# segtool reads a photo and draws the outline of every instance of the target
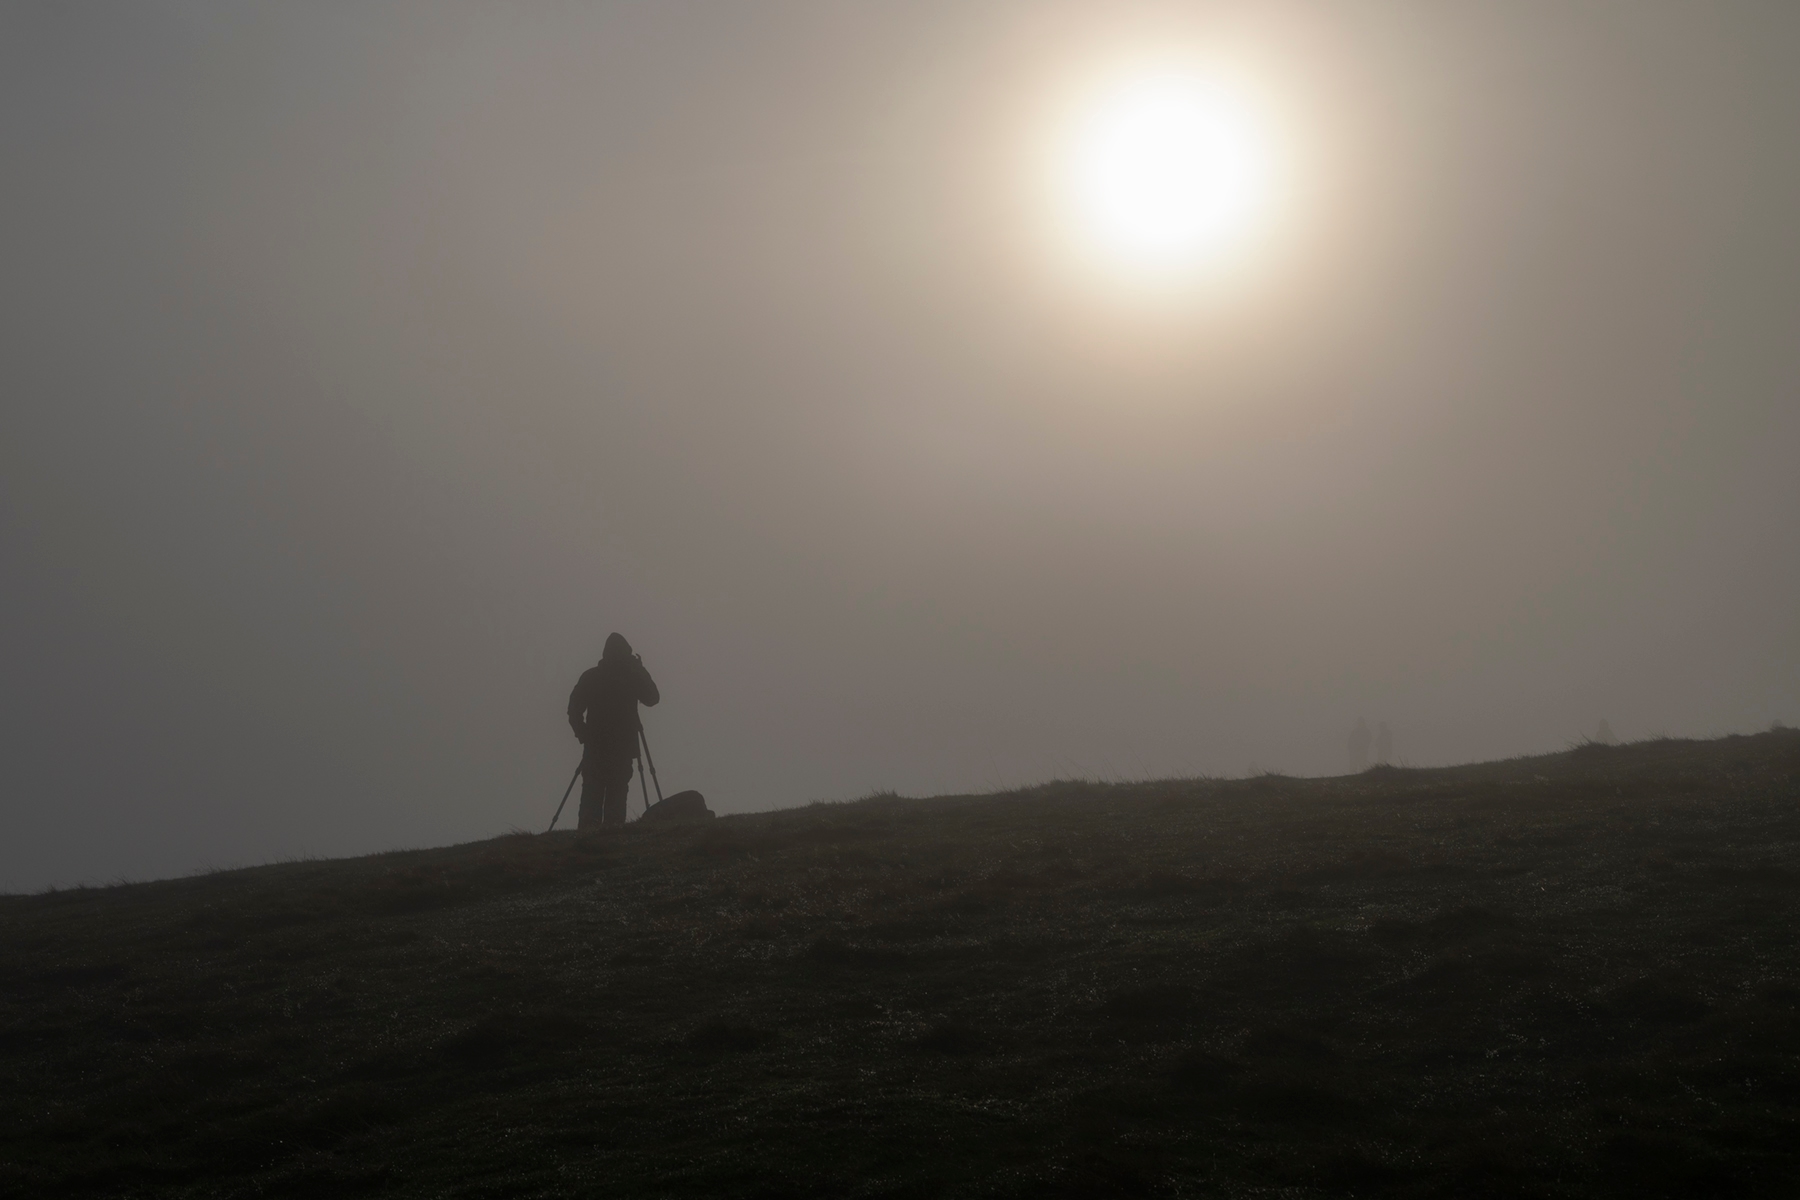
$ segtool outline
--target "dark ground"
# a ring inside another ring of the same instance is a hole
[[[1665,741],[1446,770],[1377,769],[1353,778],[1049,786],[1009,795],[928,800],[883,797],[686,826],[512,837],[442,850],[266,867],[168,882],[0,899],[0,1192],[10,1196],[1630,1196],[1800,1196],[1800,732],[1699,743]]]

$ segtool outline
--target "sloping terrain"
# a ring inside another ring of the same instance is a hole
[[[273,866],[174,881],[0,899],[0,1193],[19,1196],[1485,1196],[1795,1196],[1800,1183],[1800,732],[1699,743],[1666,741],[1452,769],[1378,769],[1350,778],[1053,785],[1005,795],[917,800],[887,797],[677,826],[508,838],[439,850]]]

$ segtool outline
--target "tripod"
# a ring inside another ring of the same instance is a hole
[[[650,778],[655,784],[658,804],[663,798],[653,759],[648,746],[647,737],[640,724],[638,732],[639,742],[643,752],[640,761],[640,786],[644,785],[644,765],[648,764]],[[648,787],[643,787],[646,813],[651,808]]]
[[[571,778],[560,803],[546,832],[553,831],[568,798],[572,791],[575,781],[581,775],[581,766],[578,762],[577,768]]]
[[[651,806],[650,798],[650,784],[654,782],[658,804],[663,799],[657,774],[644,731],[639,727],[638,736],[641,753],[639,760],[639,775],[644,797],[646,813]],[[570,795],[576,780],[582,774],[579,762],[546,832],[553,831]],[[644,768],[648,764],[648,780],[646,780]]]

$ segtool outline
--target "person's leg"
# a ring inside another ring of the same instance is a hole
[[[606,782],[600,765],[590,756],[584,755],[582,770],[582,788],[576,828],[581,831],[598,828],[603,822]]]
[[[633,760],[627,759],[623,763],[612,766],[606,781],[604,824],[624,824],[627,819],[630,787],[632,778]]]

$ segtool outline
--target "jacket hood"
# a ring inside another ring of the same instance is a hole
[[[602,661],[630,658],[632,652],[630,644],[625,637],[617,632],[612,632],[608,637],[605,643],[602,657]]]

